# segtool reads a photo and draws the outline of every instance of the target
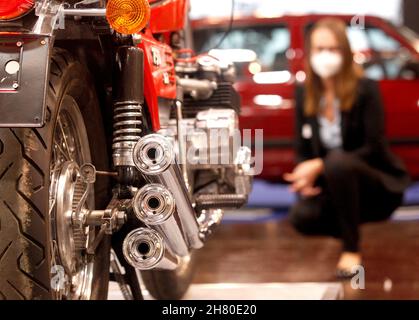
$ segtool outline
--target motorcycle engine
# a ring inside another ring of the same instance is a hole
[[[221,61],[209,55],[191,57],[190,52],[186,51],[180,53],[176,62],[176,69],[179,95],[177,105],[172,112],[170,119],[160,133],[171,138],[178,147],[178,160],[187,186],[197,210],[239,208],[246,203],[251,186],[251,179],[249,175],[251,154],[250,149],[241,145],[238,117],[241,105],[240,97],[233,86],[235,79],[235,69],[233,63]]]

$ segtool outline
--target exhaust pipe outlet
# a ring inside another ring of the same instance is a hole
[[[133,202],[133,206],[134,212],[137,218],[149,227],[155,230],[164,237],[164,239],[173,253],[180,256],[187,256],[189,252],[179,221],[178,213],[176,210],[175,201],[171,192],[163,186],[159,184],[151,184],[145,186],[136,193]]]
[[[184,181],[175,157],[175,152],[172,143],[162,135],[158,134],[150,134],[140,139],[135,146],[133,156],[134,163],[140,172],[144,175],[146,179],[152,183],[157,183],[162,185],[172,192],[176,205],[183,233],[189,248],[198,249],[202,247],[203,243],[200,237],[199,227],[194,209],[192,207]]]
[[[141,228],[134,230],[128,234],[123,243],[123,254],[127,262],[136,269],[143,270],[157,269],[166,270],[175,270],[179,263],[179,257],[171,253],[166,247],[162,236],[155,230],[144,228]]]

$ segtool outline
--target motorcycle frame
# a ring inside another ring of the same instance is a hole
[[[35,9],[15,22],[0,22],[0,41],[24,39],[29,37],[46,41],[49,50],[37,50],[37,65],[45,65],[44,69],[35,68],[29,69],[26,65],[23,73],[30,79],[39,79],[37,88],[38,92],[45,92],[48,84],[49,65],[53,47],[59,47],[70,51],[89,70],[95,84],[102,111],[102,115],[107,129],[112,119],[112,98],[109,93],[109,87],[112,86],[112,92],[117,92],[119,86],[123,86],[128,84],[112,81],[113,73],[109,65],[113,65],[117,48],[122,45],[129,45],[136,46],[144,52],[144,69],[143,76],[145,105],[143,106],[151,124],[151,131],[156,132],[160,129],[159,110],[159,100],[176,101],[176,81],[173,56],[173,49],[170,45],[172,35],[184,29],[189,6],[189,0],[150,0],[151,10],[151,18],[146,28],[137,34],[125,36],[112,32],[104,17],[106,9],[66,9],[63,4],[54,0],[41,0],[35,15]],[[37,94],[35,100],[44,113],[38,111],[33,121],[23,121],[11,123],[1,123],[0,127],[43,127],[45,119],[45,95]],[[16,99],[17,96],[22,97],[26,95],[26,91],[14,95],[0,94],[0,103],[12,105],[23,114],[27,107],[28,101]],[[33,27],[30,32],[25,25],[33,23]],[[65,19],[67,17],[74,17],[80,21]],[[107,132],[107,136],[111,136],[113,132]],[[32,104],[34,95],[30,95]],[[11,26],[14,31],[9,32]],[[43,12],[44,5],[47,10]]]

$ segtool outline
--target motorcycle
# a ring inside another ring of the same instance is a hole
[[[192,280],[197,251],[220,222],[226,209],[240,208],[246,203],[251,187],[251,153],[249,148],[237,143],[240,100],[234,88],[234,66],[209,55],[196,56],[186,46],[188,39],[187,24],[188,0],[0,0],[0,299],[107,299],[109,280],[117,281],[126,299],[142,299],[141,282],[156,299],[179,299],[185,294]],[[213,139],[213,131],[223,134]],[[220,157],[229,161],[214,161]]]

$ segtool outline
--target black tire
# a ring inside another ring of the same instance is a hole
[[[182,265],[177,269],[172,271],[168,270],[158,270],[142,271],[141,274],[145,287],[154,298],[160,300],[178,300],[183,297],[189,288],[193,280],[196,268],[196,253],[193,251],[190,256],[190,260],[186,264]]]
[[[53,135],[62,99],[65,95],[72,96],[82,114],[90,142],[90,149],[93,163],[100,169],[108,169],[108,159],[105,148],[106,144],[100,110],[94,88],[85,68],[66,51],[61,49],[54,49],[51,62],[50,75],[47,97],[47,120],[45,126],[39,129],[0,129],[0,299],[53,299],[53,293],[51,287],[51,223],[49,213],[50,164],[52,153]],[[107,299],[108,286],[110,239],[106,238],[101,244],[95,259],[91,299]],[[95,189],[97,206],[103,206],[106,196],[107,180],[98,180]]]

